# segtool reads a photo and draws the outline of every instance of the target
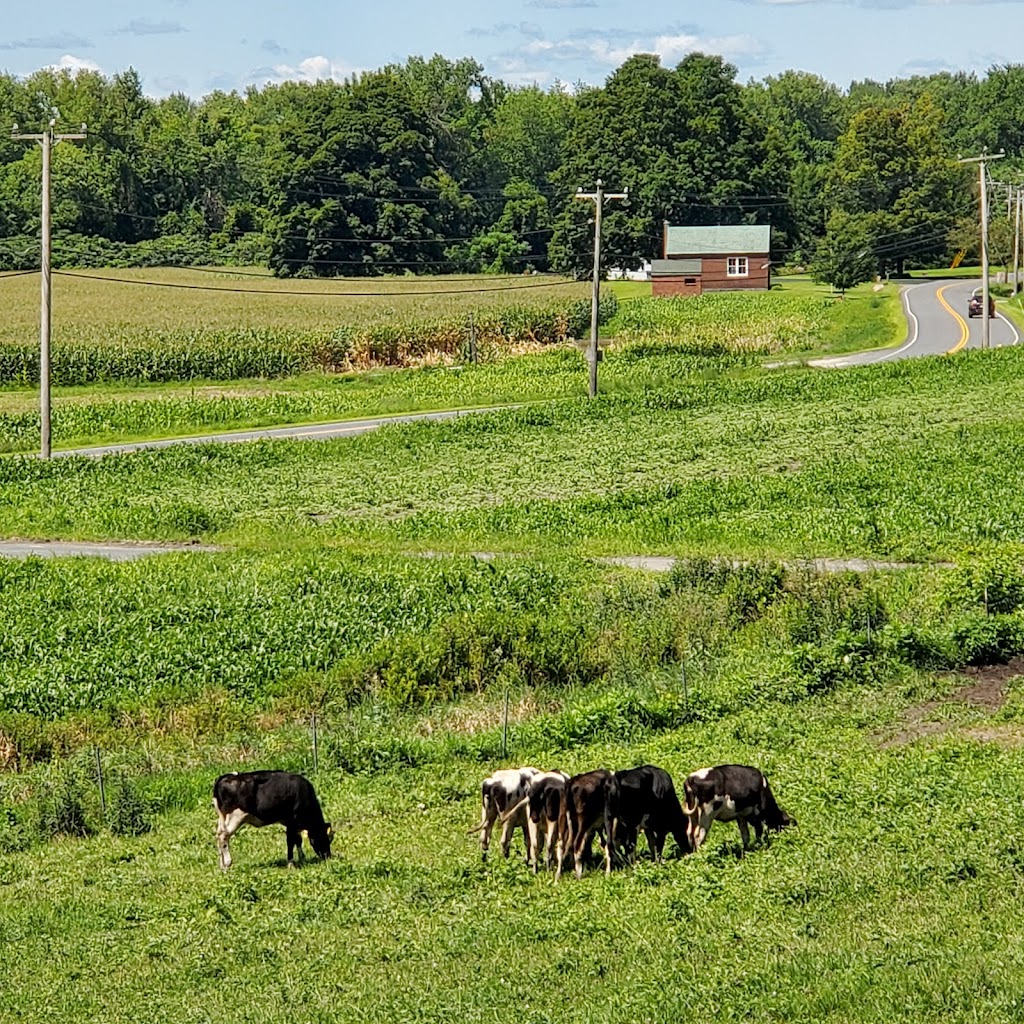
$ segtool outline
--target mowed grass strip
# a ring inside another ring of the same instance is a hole
[[[928,559],[947,556],[967,547],[1022,539],[1020,461],[1016,456],[1023,439],[1021,353],[1010,350],[829,374],[801,371],[708,379],[691,364],[686,379],[607,398],[475,416],[450,424],[396,426],[349,440],[322,443],[278,442],[176,449],[100,460],[3,460],[0,464],[0,499],[6,507],[2,527],[6,536],[149,539],[201,537],[229,542],[325,542],[402,548],[531,550],[571,548],[590,553],[706,551],[794,556],[863,555]]]

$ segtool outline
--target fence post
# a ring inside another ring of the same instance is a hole
[[[507,738],[508,722],[509,700],[509,690],[506,688],[504,703],[503,727],[502,738],[502,758],[507,757]]]
[[[317,714],[313,712],[311,718],[312,747],[313,757],[313,770],[315,775],[318,774],[318,745]]]
[[[102,764],[100,750],[98,746],[94,746],[94,753],[96,764],[97,779],[101,803],[101,811],[105,822],[106,819],[106,808],[105,789]]]

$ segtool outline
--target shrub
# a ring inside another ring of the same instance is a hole
[[[1009,613],[1024,605],[1024,566],[1019,556],[997,554],[976,559],[950,571],[944,580],[941,593],[941,603],[946,609],[965,610],[980,607],[993,614]]]
[[[149,807],[130,778],[118,774],[112,780],[112,784],[108,787],[107,806],[107,826],[114,835],[137,836],[150,831],[152,826],[148,816]]]

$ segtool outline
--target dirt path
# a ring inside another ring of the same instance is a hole
[[[981,741],[1018,745],[1024,743],[1024,727],[1011,723],[982,723],[966,726],[961,722],[941,720],[932,717],[944,705],[952,702],[966,704],[971,708],[992,715],[1003,707],[1006,701],[1006,687],[1010,681],[1024,675],[1024,657],[1016,657],[1006,664],[980,667],[968,667],[960,674],[965,680],[965,684],[951,696],[942,700],[931,700],[907,709],[896,733],[881,740],[879,745],[884,749],[905,745],[926,737],[954,733]]]

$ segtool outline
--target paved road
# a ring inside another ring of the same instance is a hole
[[[424,421],[443,421],[463,416],[521,407],[515,404],[472,409],[405,414],[326,423],[275,428],[254,429],[196,436],[127,443],[85,448],[54,450],[52,454],[54,458],[74,455],[96,457],[185,444],[226,443],[278,438],[316,439],[325,440],[368,432],[390,424]]]
[[[211,552],[223,549],[209,545],[135,542],[85,542],[0,540],[0,558],[20,559],[30,557],[96,557],[114,561],[129,561],[160,554],[185,551],[196,552]],[[859,558],[843,559],[829,559],[824,558],[789,563],[794,567],[811,569],[821,573],[862,572],[903,570],[921,567],[913,563],[879,561]],[[670,556],[633,555],[598,557],[594,561],[652,572],[667,572],[675,566],[678,558]],[[486,561],[515,556],[500,556],[490,552],[469,552],[472,557]],[[421,552],[422,557],[447,558],[451,553]],[[745,564],[736,560],[735,565]]]
[[[0,544],[0,557],[23,559],[31,556],[44,558],[67,557],[95,557],[113,561],[131,561],[158,554],[186,551],[198,551],[205,552],[219,550],[214,547],[203,545],[112,542],[81,542],[2,540]]]
[[[869,365],[890,360],[952,353],[967,348],[981,348],[982,318],[967,318],[968,300],[973,291],[980,288],[980,280],[953,280],[931,280],[906,284],[903,293],[903,301],[908,323],[908,336],[902,345],[891,348],[813,360],[808,363],[816,367],[839,368],[861,365]],[[990,321],[990,346],[995,347],[1019,344],[1020,336],[1015,326],[1000,313]]]

